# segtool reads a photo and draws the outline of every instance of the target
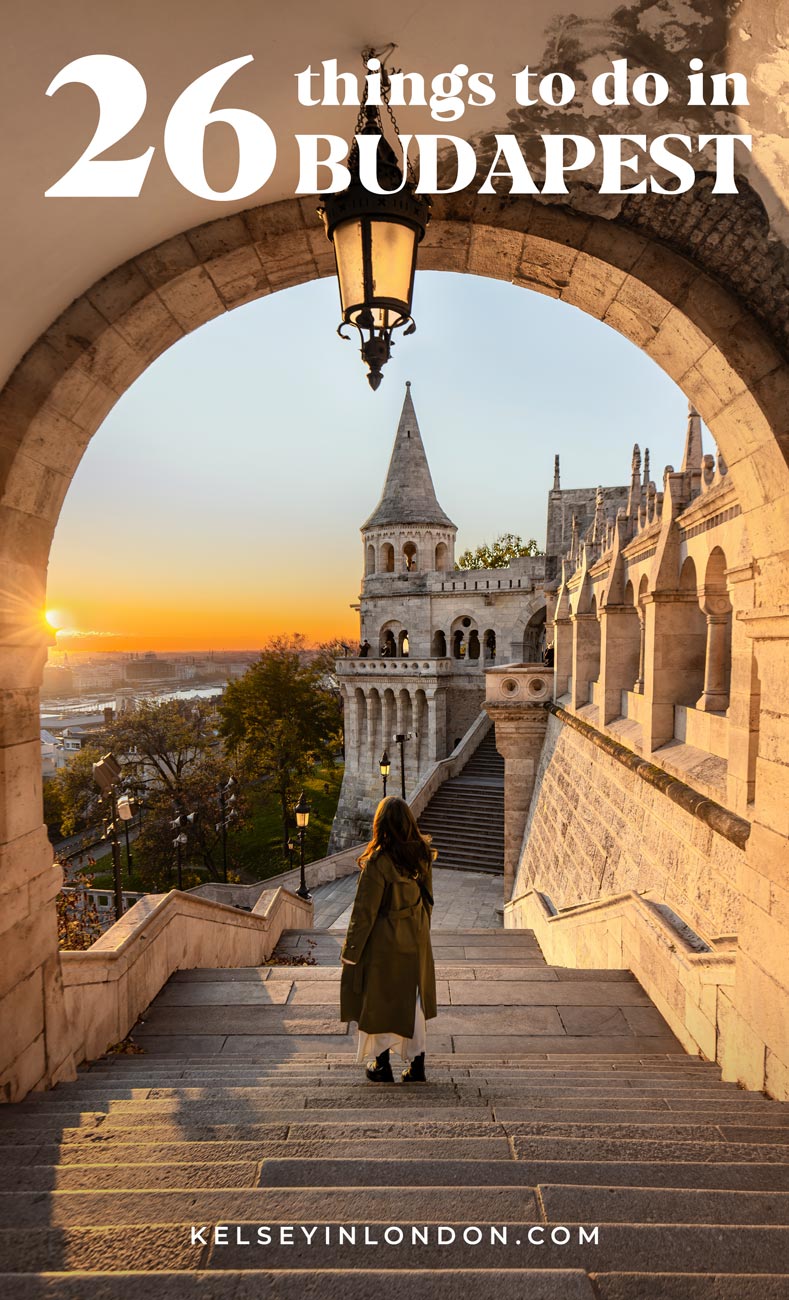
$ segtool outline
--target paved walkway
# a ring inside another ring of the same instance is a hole
[[[502,928],[502,917],[499,910],[503,905],[503,876],[485,873],[436,869],[432,872],[435,903],[432,921],[432,931]],[[316,888],[313,892],[315,908],[314,924],[316,929],[347,929],[359,874],[355,870],[352,875]]]
[[[718,1067],[686,1056],[630,973],[547,967],[532,933],[484,926],[448,929],[452,907],[482,905],[446,878],[439,884],[438,925],[434,933],[439,1014],[428,1028],[427,1084],[372,1086],[355,1060],[355,1037],[338,1019],[341,927],[285,933],[278,948],[281,965],[177,972],[132,1033],[144,1054],[107,1057],[80,1071],[78,1081],[0,1109],[0,1292],[10,1300],[193,1300],[279,1300],[454,1299],[459,1294],[478,1300],[786,1300],[789,1275],[788,1117],[785,1107],[721,1082]],[[595,1238],[581,1236],[579,1225],[595,1226]]]
[[[590,1052],[624,1056],[681,1052],[680,1046],[633,976],[623,971],[580,971],[548,967],[531,932],[482,929],[437,930],[432,934],[437,976],[438,1017],[428,1025],[428,1048],[431,1058],[536,1056],[543,1059]],[[204,970],[176,972],[133,1033],[134,1041],[156,1057],[196,1056],[255,1061],[295,1058],[305,1053],[350,1063],[355,1055],[356,1033],[339,1019],[340,952],[345,929],[285,932],[274,956],[283,964],[236,970]]]

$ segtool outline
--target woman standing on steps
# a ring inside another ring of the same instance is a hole
[[[373,822],[372,838],[358,860],[360,871],[352,914],[342,952],[341,1020],[359,1024],[357,1062],[369,1058],[365,1074],[371,1082],[394,1082],[389,1053],[394,1047],[410,1065],[402,1073],[402,1082],[425,1082],[426,1021],[437,1016],[435,973],[430,936],[432,906],[432,863],[436,856],[429,837],[422,834],[407,803],[398,797],[387,797],[378,805]]]

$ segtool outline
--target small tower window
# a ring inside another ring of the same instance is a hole
[[[394,572],[394,546],[390,543],[384,543],[381,548],[381,570],[384,572]]]
[[[414,571],[417,567],[417,547],[411,540],[404,545],[403,550],[404,562],[406,571]]]

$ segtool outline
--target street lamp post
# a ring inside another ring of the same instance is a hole
[[[123,897],[119,839],[118,834],[118,811],[116,803],[116,788],[121,776],[121,765],[112,753],[107,753],[97,762],[92,765],[93,777],[101,792],[101,802],[109,801],[110,811],[110,821],[105,827],[105,837],[110,835],[112,852],[115,920],[119,920],[123,914]]]
[[[182,849],[189,841],[185,830],[194,824],[197,814],[193,812],[189,814],[181,812],[170,823],[171,830],[178,832],[173,840],[173,846],[176,850],[177,884],[178,889],[182,890]]]
[[[127,872],[128,878],[131,883],[133,870],[129,831],[131,821],[134,815],[134,808],[130,795],[126,793],[117,798],[117,812],[123,824],[125,837]]]
[[[401,796],[405,801],[406,795],[404,752],[404,745],[406,741],[411,739],[411,733],[398,733],[394,738],[399,747],[400,755],[401,794]]]
[[[300,844],[300,885],[296,892],[297,896],[305,900],[311,899],[311,895],[307,888],[305,878],[305,833],[309,822],[310,806],[306,800],[303,790],[295,808],[295,812]]]
[[[289,870],[292,870],[292,860],[295,849],[295,844],[292,837],[288,837],[287,844],[288,860]]]
[[[177,886],[180,891],[182,888],[182,848],[188,843],[188,838],[185,832],[180,832],[176,837],[173,842],[176,849],[177,877]]]
[[[385,750],[379,762],[379,766],[383,784],[383,797],[386,798],[387,788],[387,780],[391,770],[391,765],[387,751]]]
[[[232,775],[225,784],[220,784],[218,792],[219,796],[221,820],[216,826],[216,830],[221,830],[222,840],[223,874],[224,882],[228,883],[227,844],[227,832],[229,823],[238,815],[233,807],[228,810],[228,805],[234,805],[237,797],[235,791],[238,786],[238,782]]]

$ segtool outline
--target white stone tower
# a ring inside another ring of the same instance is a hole
[[[501,661],[522,657],[530,619],[546,599],[541,589],[545,561],[523,558],[504,570],[455,571],[456,526],[438,503],[408,384],[381,499],[361,528],[364,571],[359,607],[361,655],[338,661],[337,669],[344,706],[346,767],[330,844],[332,852],[365,839],[382,789],[379,761],[385,750],[393,764],[387,793],[401,792],[400,750],[393,737],[407,735],[403,748],[406,797],[410,797],[431,766],[446,757],[478,717],[484,696],[484,668],[495,662],[498,644]]]

